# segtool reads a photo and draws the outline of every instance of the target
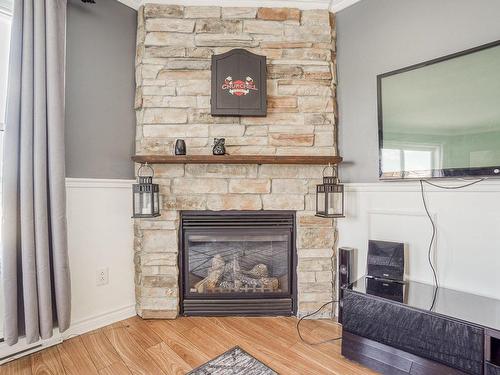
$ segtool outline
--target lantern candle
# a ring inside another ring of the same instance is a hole
[[[160,216],[160,212],[159,185],[153,183],[154,172],[153,168],[146,163],[141,166],[138,171],[138,183],[133,185],[133,218],[147,218]],[[141,175],[142,169],[149,169],[151,173],[150,175]]]
[[[337,172],[335,168],[330,165],[324,168],[323,173],[323,183],[318,185],[316,191],[316,216],[328,218],[339,218],[344,217],[344,185],[340,184],[340,180],[337,176]],[[325,176],[325,170],[331,168],[333,172],[331,176]]]

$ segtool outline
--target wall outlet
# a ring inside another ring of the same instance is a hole
[[[98,286],[107,285],[109,282],[109,269],[107,268],[101,268],[103,269],[98,269],[96,273],[96,285]]]

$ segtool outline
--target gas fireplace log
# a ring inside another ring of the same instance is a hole
[[[218,285],[219,281],[223,275],[225,270],[225,262],[220,254],[216,254],[212,259],[212,265],[208,272],[208,276],[194,285],[198,293],[204,293],[207,288],[213,289]]]
[[[223,290],[227,292],[252,291],[257,291],[262,290],[273,291],[278,290],[280,284],[278,278],[269,277],[268,267],[264,264],[257,264],[250,270],[242,270],[236,255],[231,262],[226,263],[220,254],[216,254],[212,259],[212,264],[208,272],[208,276],[194,285],[194,287],[198,293],[214,292],[217,290]]]

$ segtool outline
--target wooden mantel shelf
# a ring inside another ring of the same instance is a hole
[[[136,155],[131,157],[133,161],[138,163],[161,164],[295,164],[320,165],[337,164],[342,161],[342,157],[336,156],[302,156],[272,155],[225,155],[221,156],[209,155],[186,155],[182,156],[166,155]]]

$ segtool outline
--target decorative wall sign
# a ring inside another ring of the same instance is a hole
[[[212,56],[211,109],[211,115],[261,116],[266,116],[267,112],[266,62],[266,56],[257,55],[243,49],[234,49],[223,54]]]

